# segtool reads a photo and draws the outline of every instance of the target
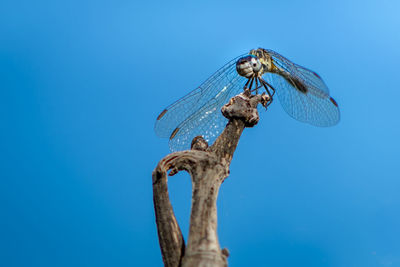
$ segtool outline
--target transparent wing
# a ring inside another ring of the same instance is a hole
[[[276,90],[280,102],[284,110],[291,116],[299,121],[322,127],[331,126],[337,124],[340,119],[340,114],[338,106],[336,102],[329,94],[329,90],[319,75],[312,71],[303,67],[293,63],[279,54],[271,50],[265,50],[271,55],[273,63],[277,70],[275,73],[268,73],[264,76]]]
[[[216,139],[225,127],[228,121],[221,113],[221,107],[228,102],[230,98],[236,95],[242,91],[247,79],[244,78],[234,73],[235,77],[226,83],[223,90],[194,113],[178,126],[178,131],[174,137],[170,139],[169,144],[170,150],[175,151],[189,149],[193,138],[201,134],[207,141],[211,145]]]
[[[229,62],[216,72],[201,85],[197,88],[165,109],[158,117],[155,124],[155,131],[158,136],[163,137],[170,138],[170,146],[171,150],[175,150],[189,148],[193,136],[202,135],[211,142],[211,136],[215,135],[217,129],[223,122],[223,117],[219,119],[220,109],[227,99],[237,93],[237,89],[234,85],[241,80],[236,71],[236,61],[240,56]]]

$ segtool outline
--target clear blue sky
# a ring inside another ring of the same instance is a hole
[[[276,100],[255,128],[245,130],[231,165],[231,175],[222,186],[218,203],[219,220],[218,229],[221,246],[230,249],[229,266],[262,266],[351,267],[400,266],[400,88],[399,84],[400,36],[400,1],[224,1],[175,2],[171,1],[3,1],[0,5],[0,264],[7,267],[26,266],[163,266],[156,231],[152,199],[151,172],[159,160],[169,152],[167,140],[157,138],[153,130],[154,120],[162,109],[197,86],[227,61],[253,48],[261,47],[275,50],[295,62],[318,72],[324,79],[341,108],[341,122],[333,128],[319,128],[297,122],[287,115]],[[170,180],[171,197],[183,231],[187,235],[191,192],[188,174],[179,174]]]

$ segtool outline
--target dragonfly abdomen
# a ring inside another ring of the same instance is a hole
[[[300,79],[293,77],[284,77],[286,81],[290,84],[298,91],[304,94],[305,94],[309,91],[308,90],[306,86]]]

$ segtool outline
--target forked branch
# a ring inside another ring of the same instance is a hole
[[[191,150],[172,153],[162,159],[153,172],[153,196],[158,233],[161,250],[165,266],[194,266],[227,266],[227,259],[228,253],[226,249],[221,251],[217,234],[217,212],[216,203],[220,185],[229,174],[229,166],[241,135],[245,127],[253,127],[259,120],[257,109],[259,103],[266,106],[270,99],[265,94],[259,95],[252,95],[246,91],[234,97],[221,110],[224,116],[229,119],[228,125],[210,148],[207,143],[202,137],[196,137],[193,141]],[[185,246],[182,234],[174,214],[168,195],[167,173],[170,169],[170,175],[175,175],[178,171],[185,170],[190,174],[192,182],[192,206],[190,220],[189,234],[187,246]]]

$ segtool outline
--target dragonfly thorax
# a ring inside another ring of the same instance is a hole
[[[240,75],[247,78],[251,78],[257,76],[261,69],[262,65],[257,57],[253,55],[247,55],[249,56],[241,57],[236,63],[236,69],[239,75]]]

